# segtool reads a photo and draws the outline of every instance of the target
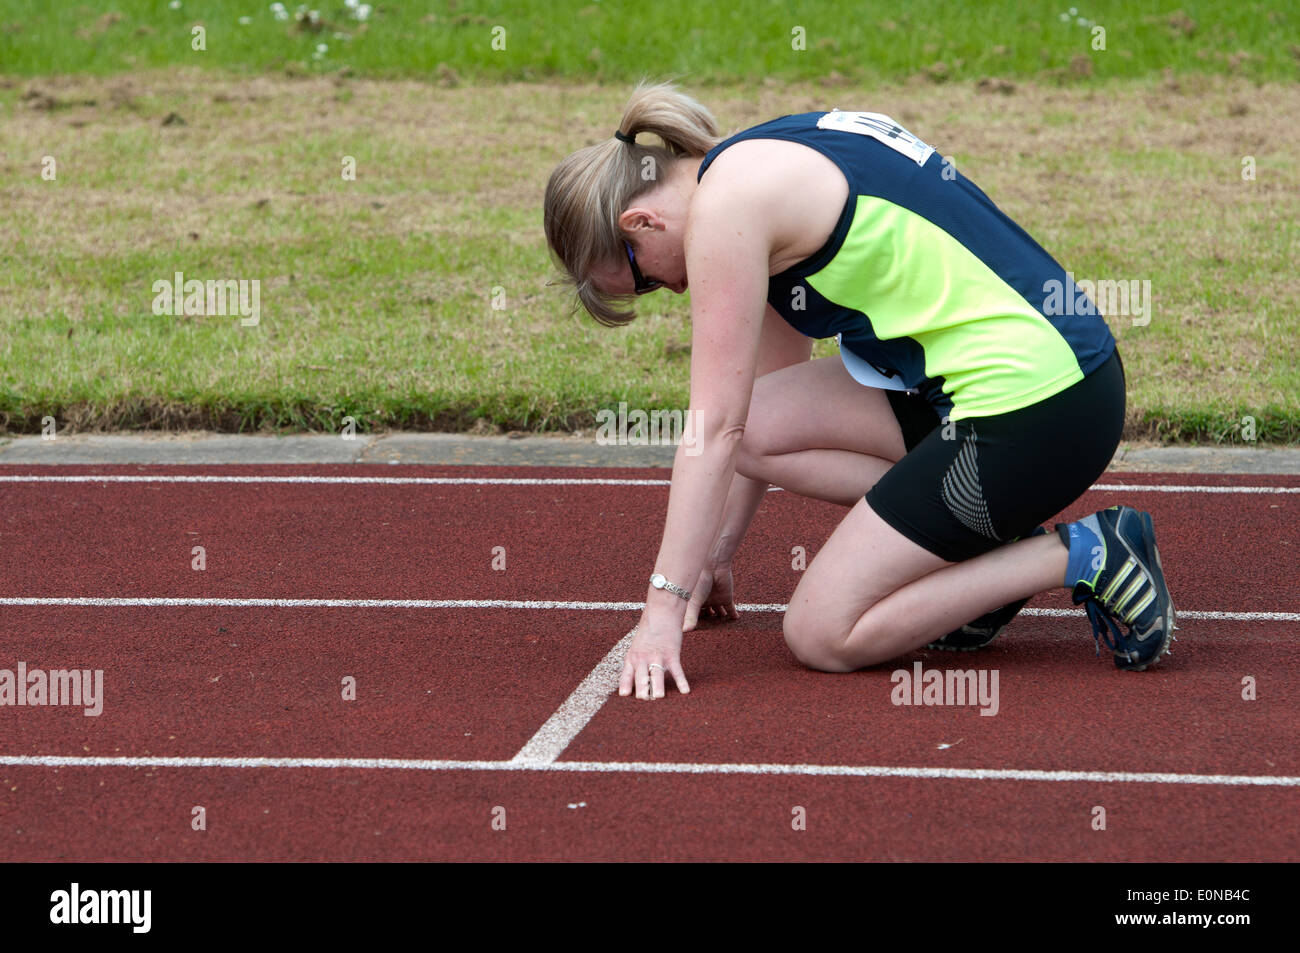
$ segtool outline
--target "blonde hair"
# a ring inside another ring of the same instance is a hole
[[[721,141],[711,112],[670,83],[642,84],[633,91],[617,130],[628,138],[650,132],[662,140],[663,146],[626,142],[614,137],[572,153],[556,167],[547,184],[544,203],[544,225],[548,244],[566,283],[575,287],[578,301],[601,325],[618,326],[632,321],[636,312],[616,305],[630,301],[630,295],[606,295],[597,291],[589,275],[598,265],[626,257],[618,219],[634,198],[656,186],[657,180],[642,176],[646,156],[653,157],[654,168],[666,168],[670,161],[683,157],[702,156]]]

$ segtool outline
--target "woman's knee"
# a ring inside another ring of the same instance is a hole
[[[808,619],[798,610],[791,608],[786,613],[783,620],[783,632],[786,644],[799,662],[809,668],[826,672],[846,672],[854,670],[844,657],[847,639],[845,634],[831,632],[823,625],[819,625],[815,619]]]
[[[741,441],[737,449],[735,460],[736,472],[747,478],[759,480],[763,479],[764,464],[763,466],[764,450],[758,431],[761,427],[759,421],[751,414]]]
[[[772,453],[772,407],[769,394],[771,387],[765,376],[757,379],[753,389],[745,431],[737,451],[736,468],[741,475],[752,478],[761,478],[764,458]]]

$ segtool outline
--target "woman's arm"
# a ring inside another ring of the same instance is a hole
[[[762,195],[747,194],[758,186],[736,179],[711,190],[701,186],[693,199],[685,241],[686,266],[692,293],[691,410],[699,442],[679,447],[675,460],[664,537],[654,569],[680,588],[690,587],[699,578],[719,530],[734,471],[736,451],[742,439],[760,351],[772,237]],[[646,607],[626,657],[619,694],[635,692],[639,698],[662,698],[665,673],[671,674],[680,691],[690,691],[679,659],[686,601],[669,591],[648,587]]]
[[[701,608],[705,608],[721,617],[737,619],[731,579],[731,563],[767,491],[767,483],[737,474],[733,478],[727,497],[720,528],[703,570],[698,578],[692,599],[684,618],[684,631],[692,631],[697,624]],[[763,321],[756,370],[756,377],[811,359],[812,341],[795,330],[768,304]]]

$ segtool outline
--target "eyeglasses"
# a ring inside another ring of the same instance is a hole
[[[625,245],[634,282],[635,295],[642,295],[654,291],[665,284],[657,279],[648,279],[643,276],[637,265],[631,245],[625,241]]]

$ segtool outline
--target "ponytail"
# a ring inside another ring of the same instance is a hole
[[[634,198],[657,185],[657,175],[647,178],[642,173],[648,166],[659,170],[679,158],[702,156],[720,141],[714,118],[707,109],[672,85],[642,83],[634,90],[614,136],[573,153],[559,164],[548,181],[544,203],[544,227],[550,249],[564,275],[564,281],[574,286],[579,303],[602,325],[617,326],[631,322],[636,312],[616,306],[630,296],[603,295],[596,290],[589,275],[598,265],[625,257],[618,219]],[[657,136],[663,145],[645,145],[634,140],[643,132]]]

